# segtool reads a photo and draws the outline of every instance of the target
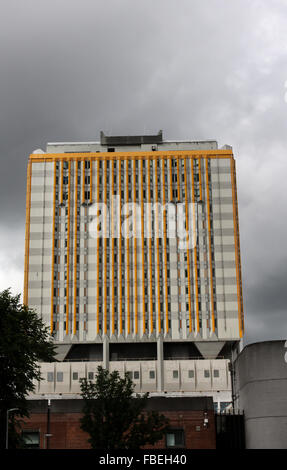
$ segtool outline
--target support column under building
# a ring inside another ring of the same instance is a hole
[[[162,392],[164,389],[164,360],[163,345],[163,341],[161,336],[157,340],[157,391]]]
[[[103,340],[103,368],[108,370],[109,368],[109,342],[107,336],[105,336]]]

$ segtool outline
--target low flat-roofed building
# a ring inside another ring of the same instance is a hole
[[[178,398],[153,397],[148,400],[146,411],[153,410],[165,415],[169,420],[169,428],[163,439],[159,441],[153,446],[145,447],[159,449],[172,448],[201,449],[214,449],[216,445],[216,435],[214,414],[212,398],[200,397]],[[27,447],[35,448],[64,449],[87,449],[91,447],[88,441],[89,435],[80,429],[80,420],[82,416],[83,400],[59,399],[50,401],[49,435],[47,438],[47,422],[48,400],[42,400],[29,401],[30,418],[24,420],[22,427],[24,437]]]

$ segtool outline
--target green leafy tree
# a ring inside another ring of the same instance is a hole
[[[11,416],[9,435],[9,447],[15,446],[17,442],[17,432],[15,432],[15,417],[22,417],[29,416],[27,402],[27,395],[35,389],[34,380],[39,381],[41,377],[38,361],[43,361],[50,362],[54,360],[55,352],[55,348],[48,329],[34,311],[25,306],[20,303],[20,295],[13,296],[8,288],[0,293],[0,448],[5,447],[6,425],[6,418],[7,410],[14,408],[18,408]]]
[[[148,398],[148,392],[142,396],[138,394],[134,395],[134,385],[127,372],[124,378],[121,378],[117,370],[111,373],[107,370],[99,366],[95,382],[88,381],[85,379],[81,379],[81,390],[84,403],[83,416],[81,420],[81,428],[90,435],[89,442],[94,449],[138,449],[147,444],[153,444],[162,438],[168,426],[168,421],[165,416],[157,413],[144,411]]]

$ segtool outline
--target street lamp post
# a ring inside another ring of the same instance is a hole
[[[10,408],[12,409],[8,409],[6,413],[6,449],[8,449],[9,443],[9,413],[14,411],[18,411],[20,409],[16,408]]]
[[[51,437],[50,428],[50,413],[51,403],[51,399],[48,399],[47,414],[47,431],[45,435],[47,439],[46,442],[46,448],[49,449],[50,440],[48,439]]]

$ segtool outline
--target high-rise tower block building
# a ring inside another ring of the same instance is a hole
[[[163,363],[165,359],[206,359],[227,358],[229,350],[242,339],[244,327],[235,163],[231,147],[227,146],[219,149],[216,141],[163,141],[161,132],[153,136],[106,136],[102,132],[100,142],[78,143],[49,143],[45,152],[37,151],[30,155],[28,166],[27,191],[24,302],[35,309],[49,327],[59,348],[60,357],[67,359],[103,361],[107,367],[110,361],[131,359],[144,360],[155,358]],[[165,389],[164,378],[158,377],[162,384],[156,388]],[[159,366],[158,375],[164,375],[163,366]]]

